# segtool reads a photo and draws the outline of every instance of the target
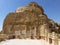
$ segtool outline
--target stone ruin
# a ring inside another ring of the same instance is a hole
[[[59,24],[48,18],[46,14],[44,13],[44,9],[39,5],[35,2],[32,2],[30,3],[26,6],[24,6],[17,8],[18,9],[14,12],[8,14],[5,19],[3,24],[3,28],[1,32],[0,33],[0,41],[2,41],[8,39],[16,39],[14,38],[23,39],[28,39],[26,38],[33,39],[43,39],[47,41],[49,40],[49,43],[52,43],[53,40],[55,43],[54,45],[58,45],[58,40],[60,37],[60,24]]]

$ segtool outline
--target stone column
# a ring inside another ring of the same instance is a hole
[[[30,27],[30,40],[31,38],[31,25]]]
[[[41,39],[41,30],[39,25],[38,29],[39,31],[39,39]]]
[[[26,38],[29,38],[30,40],[30,36],[31,34],[30,33],[31,29],[30,31],[30,26],[27,25],[26,30]]]
[[[26,24],[25,26],[25,36],[24,34],[26,40]]]
[[[45,29],[45,40],[48,41],[48,31],[47,30],[49,29]]]
[[[37,36],[36,33],[36,26],[34,30],[35,30],[34,33],[35,31],[34,35],[34,38],[37,39],[36,36]]]
[[[31,39],[34,39],[34,30],[31,29]]]
[[[31,27],[30,32],[31,36],[30,34],[31,38],[32,39],[36,39],[36,27],[34,25],[33,27]]]
[[[36,27],[34,27],[33,32],[33,38],[36,39]]]
[[[52,33],[53,35],[54,42],[53,40],[54,44],[54,45],[58,45],[58,34],[54,32]]]
[[[45,26],[43,25],[41,25],[40,28],[40,33],[41,39],[44,39],[45,41],[45,28],[44,30]]]
[[[48,41],[50,45],[52,42],[52,33],[48,33]]]

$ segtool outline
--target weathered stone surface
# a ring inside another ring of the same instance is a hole
[[[45,40],[45,39],[48,40],[48,39],[52,39],[53,36],[49,35],[52,34],[52,32],[55,32],[56,34],[60,34],[60,24],[57,23],[47,17],[47,15],[44,12],[43,8],[36,3],[34,2],[29,3],[27,6],[24,6],[17,8],[17,10],[15,12],[10,13],[6,17],[3,24],[3,29],[2,32],[0,32],[0,34],[1,36],[0,36],[1,41],[6,39],[12,39],[13,38],[14,39],[15,38],[23,39],[23,38],[26,39],[26,38],[31,38],[31,39],[44,39]],[[1,35],[2,33],[3,35]],[[57,37],[59,37],[59,35]],[[2,37],[4,37],[3,39]],[[3,35],[5,35],[3,36]],[[5,37],[4,37],[5,36]]]

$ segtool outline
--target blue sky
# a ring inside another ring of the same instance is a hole
[[[38,4],[42,6],[45,11],[45,15],[46,13],[47,15],[50,19],[52,19],[56,22],[60,23],[60,0],[0,0],[0,30],[2,30],[3,22],[8,13],[13,12],[18,8],[18,7],[27,5],[28,3],[34,1],[38,3]]]

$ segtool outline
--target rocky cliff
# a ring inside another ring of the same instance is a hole
[[[60,35],[59,36],[60,33],[60,24],[59,24],[48,18],[46,14],[44,13],[44,9],[36,3],[34,2],[32,2],[30,3],[26,6],[24,6],[17,8],[15,12],[9,13],[6,17],[3,24],[3,29],[1,34],[4,34],[6,36],[7,35],[6,39],[7,38],[13,38],[11,37],[16,38],[43,38],[48,36],[48,34],[52,33],[51,34],[53,33],[51,32],[54,32],[59,35],[56,37],[59,37]],[[50,38],[51,37],[49,37],[49,38]]]

